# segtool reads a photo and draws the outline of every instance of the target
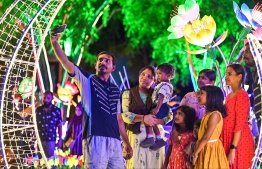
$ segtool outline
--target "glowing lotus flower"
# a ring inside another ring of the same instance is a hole
[[[206,52],[208,49],[213,48],[217,46],[222,43],[225,39],[227,35],[227,31],[220,35],[218,39],[216,40],[214,45],[211,45],[214,39],[214,36],[216,32],[216,24],[212,16],[206,16],[206,15],[201,19],[203,20],[196,20],[191,24],[187,24],[183,30],[184,36],[186,40],[190,43],[199,46],[204,47],[206,48],[201,50],[195,51],[188,51],[188,53],[194,54],[198,54]]]
[[[186,0],[185,4],[178,7],[177,15],[173,16],[171,19],[171,26],[169,26],[167,30],[172,33],[168,36],[168,39],[177,39],[183,37],[183,33],[182,31],[185,25],[194,21],[194,20],[199,18],[199,6],[196,2],[195,0]]]
[[[212,42],[216,31],[216,24],[214,20],[211,16],[206,16],[206,15],[201,19],[203,20],[194,20],[192,24],[188,24],[184,27],[183,31],[185,39],[190,43],[199,46],[204,47]]]
[[[252,33],[259,41],[262,41],[262,27],[257,28],[254,32],[253,30]]]
[[[233,5],[234,11],[236,14],[236,16],[241,25],[243,25],[245,27],[253,27],[251,28],[256,29],[262,25],[262,5],[257,4],[252,10],[244,3],[241,6],[241,10],[239,7],[236,2],[233,1]]]

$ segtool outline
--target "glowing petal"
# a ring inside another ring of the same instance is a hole
[[[226,31],[221,35],[219,36],[219,40],[212,46],[214,47],[218,46],[220,44],[226,39],[228,31]]]
[[[238,5],[234,0],[233,3],[233,8],[235,13],[240,10],[239,6]]]
[[[262,27],[257,28],[254,32],[253,30],[253,35],[260,41],[262,41]]]
[[[248,6],[244,3],[241,5],[241,10],[242,12],[246,17],[249,21],[250,23],[252,20],[252,18],[250,10]]]
[[[168,40],[173,39],[177,39],[183,37],[183,33],[181,29],[179,32],[179,30],[175,32],[173,32],[168,36]]]

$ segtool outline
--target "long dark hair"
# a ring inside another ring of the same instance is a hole
[[[186,127],[188,130],[193,131],[194,121],[195,123],[196,117],[196,113],[195,109],[190,107],[186,105],[181,105],[183,106],[179,106],[176,110],[177,112],[177,110],[181,110],[185,115],[185,119],[184,119]],[[173,123],[177,130],[178,128],[179,130],[180,126],[174,122]]]
[[[207,95],[206,98],[206,108],[207,112],[218,111],[221,113],[223,118],[227,116],[226,110],[224,104],[223,105],[224,99],[224,95],[222,91],[219,87],[215,86],[204,86],[199,89],[205,91]]]
[[[227,66],[227,68],[230,67],[235,71],[237,75],[241,75],[240,74],[242,75],[241,83],[242,87],[244,87],[246,75],[246,71],[244,67],[245,66],[240,65],[242,64],[235,63],[233,64],[231,64]]]

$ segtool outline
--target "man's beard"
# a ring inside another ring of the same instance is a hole
[[[44,107],[46,108],[51,107],[49,106],[53,103],[49,102],[44,102]]]

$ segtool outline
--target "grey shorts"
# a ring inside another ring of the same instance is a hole
[[[122,149],[120,140],[114,138],[99,136],[92,136],[90,143],[88,145],[88,141],[84,139],[82,142],[83,146],[84,162],[85,169],[108,169],[106,168],[113,169],[124,169],[124,159],[122,153]]]

